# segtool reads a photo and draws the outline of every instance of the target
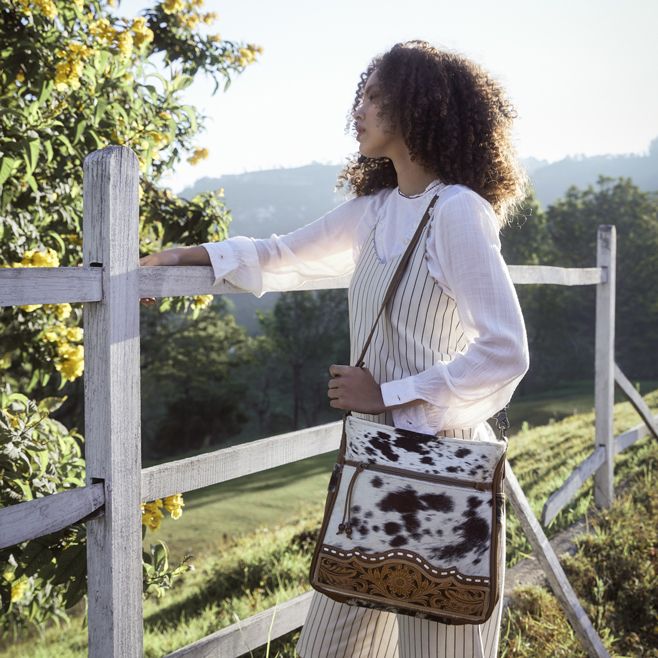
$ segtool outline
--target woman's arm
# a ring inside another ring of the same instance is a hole
[[[141,266],[184,265],[212,265],[215,285],[224,279],[240,289],[251,292],[259,297],[268,291],[293,289],[307,280],[338,277],[352,273],[355,263],[354,250],[372,222],[372,206],[373,196],[363,196],[347,200],[309,224],[282,236],[272,234],[270,238],[264,239],[236,236],[220,242],[207,242],[197,246],[172,248],[142,257],[139,262]],[[143,299],[144,304],[152,303],[153,299]]]
[[[437,363],[421,373],[381,385],[383,398],[386,407],[393,407],[419,400],[429,401],[432,425],[447,428],[470,427],[490,417],[508,402],[514,390],[528,368],[528,348],[525,327],[516,292],[501,254],[496,220],[492,207],[481,197],[468,189],[445,201],[434,220],[433,237],[440,265],[451,294],[456,302],[461,322],[469,344],[465,352],[446,363]]]

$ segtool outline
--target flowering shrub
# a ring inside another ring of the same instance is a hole
[[[66,398],[47,398],[38,403],[10,390],[9,385],[0,390],[0,508],[85,485],[84,461],[82,457],[83,436],[74,431],[69,431],[49,415],[60,407]],[[85,523],[80,523],[38,539],[0,550],[0,633],[14,632],[29,623],[39,625],[49,620],[66,618],[65,609],[74,606],[86,592]],[[170,588],[175,578],[191,568],[188,555],[178,566],[170,567],[165,542],[156,541],[143,554],[143,589],[146,597],[156,594],[159,598]],[[184,502],[180,493],[142,505],[142,538],[146,536],[147,527],[155,531],[164,517],[163,510],[169,513],[172,519],[180,519]]]
[[[208,149],[194,143],[206,120],[181,99],[181,93],[202,70],[226,90],[233,76],[256,62],[261,49],[258,45],[224,40],[213,28],[218,15],[203,10],[203,0],[157,0],[136,18],[122,18],[112,9],[116,3],[98,0],[2,0],[0,7],[0,38],[3,45],[0,75],[0,267],[48,267],[80,265],[82,258],[82,163],[87,154],[111,144],[127,145],[137,154],[140,170],[140,245],[142,253],[159,251],[175,244],[194,244],[225,239],[230,218],[220,192],[206,193],[188,202],[157,186],[160,178],[184,159],[194,165],[209,155]],[[79,305],[31,305],[0,309],[0,366],[5,380],[29,394],[55,377],[60,389],[81,376],[85,362],[81,340],[70,339],[64,330],[79,326],[83,317]],[[195,316],[210,304],[209,296],[163,298],[160,309],[191,313]],[[152,61],[156,56],[170,66],[164,76]]]

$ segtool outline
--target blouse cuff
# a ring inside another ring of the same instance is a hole
[[[262,285],[258,255],[255,244],[252,239],[245,236],[236,236],[223,241],[202,243],[209,255],[214,275],[214,286],[224,279],[240,289],[251,292],[257,295],[261,293]]]
[[[421,398],[417,393],[413,375],[405,378],[384,383],[380,386],[385,407],[393,407],[404,404]]]

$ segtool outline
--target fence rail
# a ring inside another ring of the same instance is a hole
[[[141,470],[140,427],[139,301],[143,297],[236,293],[240,291],[224,280],[215,285],[211,267],[140,267],[138,248],[138,169],[136,155],[126,147],[108,147],[85,158],[84,170],[83,266],[62,268],[0,268],[0,306],[84,301],[86,487],[0,510],[0,545],[6,546],[40,536],[80,520],[87,520],[88,602],[89,653],[92,658],[137,658],[143,651],[140,502],[202,487],[337,449],[340,436],[339,423],[331,423]],[[656,437],[657,420],[614,362],[614,329],[616,238],[614,226],[599,226],[596,268],[563,268],[548,266],[509,266],[514,284],[595,285],[597,289],[595,379],[596,438],[593,453],[573,471],[562,487],[549,498],[544,510],[545,523],[551,520],[589,477],[594,476],[596,504],[609,507],[614,496],[612,475],[615,455],[650,432]],[[170,656],[235,656],[265,643],[268,633],[274,639],[301,625],[308,607],[310,593],[279,605],[272,624],[273,611],[265,611],[177,651]],[[582,610],[510,469],[511,501],[585,649],[591,657],[608,655]],[[616,380],[645,422],[615,438],[612,433],[613,388]],[[295,290],[305,290],[348,287],[348,277],[308,282]]]

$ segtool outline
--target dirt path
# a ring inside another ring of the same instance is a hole
[[[504,608],[508,605],[513,589],[520,585],[548,585],[538,560],[534,555],[524,559],[513,567],[507,570],[505,576],[504,599]],[[555,552],[558,557],[566,553],[574,554],[575,550],[574,538],[588,531],[584,520],[580,520],[575,524],[554,536],[550,541]]]

